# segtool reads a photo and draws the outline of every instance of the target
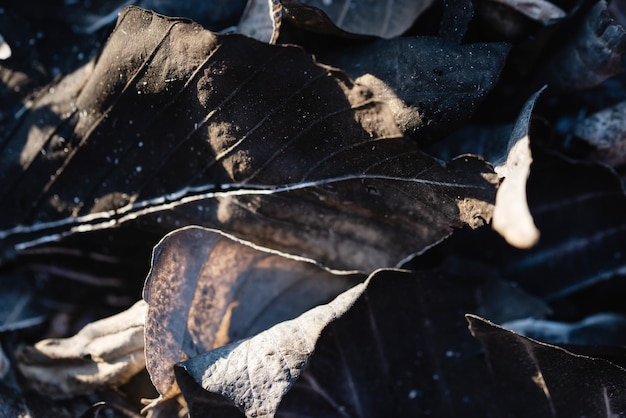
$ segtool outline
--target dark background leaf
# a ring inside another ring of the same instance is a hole
[[[417,265],[423,265],[455,254],[463,258],[481,261],[495,269],[501,277],[517,282],[522,288],[555,304],[581,291],[579,303],[565,303],[569,312],[562,311],[566,316],[573,315],[570,319],[579,318],[593,312],[584,312],[601,298],[605,310],[623,310],[623,305],[616,296],[621,293],[625,262],[623,251],[626,241],[624,218],[626,199],[620,181],[613,172],[599,165],[579,163],[542,151],[540,146],[533,149],[533,163],[527,189],[529,206],[535,222],[542,235],[537,245],[529,250],[517,250],[509,246],[491,230],[483,229],[474,232],[461,231],[420,260],[416,260]],[[612,280],[613,284],[603,290],[605,296],[584,294],[603,282]],[[613,285],[618,286],[612,291],[608,290]]]
[[[374,2],[359,0],[346,0],[331,2],[312,0],[281,0],[286,11],[297,23],[316,30],[318,25],[328,19],[341,30],[349,33],[375,36],[383,38],[392,38],[400,35],[413,25],[415,20],[432,4],[434,0],[409,0],[395,1],[389,0]],[[316,21],[311,21],[312,16],[316,16]],[[321,24],[327,26],[326,22]]]
[[[576,355],[558,347],[533,341],[491,323],[477,316],[467,315],[472,333],[485,348],[489,367],[501,395],[497,401],[508,406],[511,416],[522,417],[532,416],[547,417],[574,416],[609,416],[620,415],[626,408],[626,399],[623,388],[626,377],[626,370],[604,360]]]
[[[460,45],[441,38],[431,37],[403,37],[390,40],[382,40],[362,45],[333,48],[315,52],[319,61],[339,67],[351,77],[366,84],[360,77],[370,74],[383,83],[371,86],[379,99],[390,101],[395,98],[399,99],[402,105],[391,104],[401,130],[422,145],[433,142],[454,130],[470,118],[497,81],[506,59],[509,48],[505,43],[480,43]]]

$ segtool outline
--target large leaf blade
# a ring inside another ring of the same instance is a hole
[[[394,266],[404,258],[447,237],[452,227],[467,223],[478,226],[490,220],[497,179],[485,163],[471,157],[446,167],[403,139],[385,103],[372,99],[370,89],[354,83],[337,71],[316,63],[303,50],[294,47],[266,45],[238,35],[218,36],[187,20],[166,18],[134,7],[120,14],[120,20],[89,79],[76,100],[76,109],[63,154],[41,155],[37,146],[27,151],[32,161],[26,173],[18,171],[3,183],[6,198],[24,202],[24,206],[3,205],[1,238],[9,251],[76,232],[109,228],[134,219],[165,233],[193,219],[194,223],[220,228],[262,245],[313,258],[333,268],[371,270],[380,266]],[[297,229],[301,214],[320,243],[312,253]],[[304,209],[302,214],[285,213],[281,197],[286,194]],[[342,259],[357,245],[372,251],[360,260]],[[329,229],[340,223],[349,231],[347,238],[334,236]],[[414,231],[402,241],[390,238],[406,229],[407,222]],[[320,212],[331,212],[338,222],[328,223],[316,215]],[[265,227],[258,208],[273,222],[272,228]],[[338,247],[342,255],[338,257],[322,248]],[[382,251],[378,241],[396,244]],[[9,139],[16,144],[23,139],[15,136]],[[380,215],[394,211],[393,218]],[[393,186],[398,193],[385,193]]]

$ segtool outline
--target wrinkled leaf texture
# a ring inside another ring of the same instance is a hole
[[[238,407],[248,416],[322,416],[326,417],[435,416],[493,417],[506,415],[492,398],[489,378],[478,344],[472,338],[463,319],[466,312],[503,312],[483,298],[495,290],[504,298],[515,297],[519,313],[534,309],[535,301],[523,302],[502,284],[479,277],[456,276],[437,270],[414,272],[402,270],[378,270],[364,283],[352,288],[327,305],[318,306],[293,320],[281,323],[249,339],[236,342],[188,360],[177,366],[176,374],[192,416],[241,416]]]
[[[155,247],[151,270],[145,285],[143,298],[148,302],[145,330],[147,368],[154,385],[166,399],[178,392],[174,382],[174,364],[232,341],[252,336],[280,322],[291,319],[316,305],[325,303],[365,278],[358,274],[334,274],[309,261],[292,258],[252,246],[216,231],[198,227],[185,227],[169,234]]]
[[[402,137],[386,104],[372,99],[370,90],[352,82],[338,71],[316,63],[300,47],[268,45],[237,35],[216,35],[187,20],[167,18],[132,6],[124,10],[96,65],[75,100],[56,102],[46,97],[33,105],[14,135],[3,139],[1,200],[10,203],[2,206],[1,229],[4,253],[75,232],[109,228],[130,220],[164,233],[184,224],[211,225],[268,247],[313,258],[332,268],[372,270],[380,266],[395,266],[405,257],[437,242],[463,223],[479,226],[490,220],[497,178],[483,161],[468,156],[445,165],[427,156]],[[41,126],[40,113],[51,115]]]

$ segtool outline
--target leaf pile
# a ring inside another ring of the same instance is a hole
[[[626,14],[621,2],[582,1],[572,5],[545,1],[439,0],[395,2],[279,0],[220,1],[42,2],[40,9],[10,0],[0,10],[0,264],[1,293],[0,413],[7,416],[82,417],[114,416],[189,417],[570,416],[621,416],[626,414],[626,308],[626,202],[624,180]]]

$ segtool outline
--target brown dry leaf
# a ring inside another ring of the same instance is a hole
[[[162,395],[159,401],[178,394],[174,376],[174,364],[223,345],[258,333],[277,323],[294,317],[316,305],[326,302],[365,278],[358,274],[334,274],[307,260],[292,258],[238,240],[214,230],[197,227],[187,227],[170,233],[155,247],[151,271],[145,284],[144,297],[149,306],[146,323],[146,343],[147,369],[155,386]]]
[[[147,304],[141,300],[124,312],[89,324],[72,337],[63,339],[45,339],[32,346],[24,346],[16,352],[17,366],[30,387],[49,396],[61,398],[90,393],[95,390],[122,385],[145,367],[144,342],[144,326]]]
[[[29,131],[39,116],[33,112],[25,116],[22,127],[6,140],[12,152],[0,157],[0,194],[2,201],[19,202],[0,206],[0,234],[2,255],[76,233],[113,228],[126,222],[164,234],[187,223],[218,228],[265,247],[314,259],[331,268],[372,270],[382,266],[391,267],[447,237],[455,227],[468,224],[475,228],[490,222],[497,180],[490,166],[479,158],[468,157],[445,164],[423,153],[400,132],[386,103],[374,98],[371,89],[355,83],[338,70],[317,63],[302,48],[265,44],[240,35],[216,35],[187,20],[168,18],[137,8],[127,8],[120,15],[119,22],[82,90],[65,116],[46,125],[45,132]]]

